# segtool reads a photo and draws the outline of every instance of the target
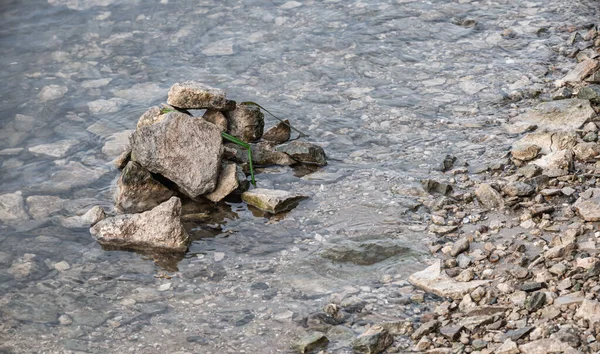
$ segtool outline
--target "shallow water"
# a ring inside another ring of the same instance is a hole
[[[0,334],[5,352],[141,352],[255,353],[288,352],[291,340],[314,328],[306,319],[330,302],[363,307],[361,314],[345,325],[356,335],[370,324],[410,317],[415,306],[402,306],[411,295],[405,278],[424,265],[429,237],[424,231],[428,218],[421,201],[431,199],[421,190],[420,178],[450,179],[435,170],[447,153],[472,167],[504,157],[510,139],[498,126],[512,114],[529,105],[529,100],[563,74],[569,60],[558,55],[573,30],[598,20],[598,2],[530,1],[277,1],[246,0],[218,1],[53,0],[45,1],[3,1],[0,26],[1,79],[0,114],[0,196],[21,191],[25,210],[0,222]],[[190,78],[227,90],[230,99],[258,102],[311,136],[309,140],[322,145],[330,158],[329,165],[315,172],[279,167],[263,168],[257,177],[260,187],[294,190],[311,196],[286,216],[268,217],[235,201],[212,207],[210,220],[185,221],[194,242],[185,258],[178,262],[130,252],[101,250],[85,228],[73,228],[64,220],[99,204],[112,213],[111,187],[118,173],[111,164],[126,133],[149,106],[164,102],[170,85]],[[347,352],[348,337],[332,338],[331,351]],[[58,196],[42,200],[31,196]],[[55,264],[66,261],[70,269]]]

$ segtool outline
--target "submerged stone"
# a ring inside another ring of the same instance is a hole
[[[386,329],[378,325],[375,325],[357,337],[351,344],[353,349],[356,353],[373,354],[377,354],[381,353],[391,345],[393,341],[393,338]]]
[[[0,221],[7,224],[13,224],[28,220],[29,220],[29,216],[25,210],[24,205],[24,201],[21,190],[16,192],[0,195]]]
[[[281,190],[274,190],[258,188],[242,193],[242,200],[251,205],[261,210],[274,214],[290,210],[294,208],[300,200],[307,198],[307,196],[295,194]]]
[[[186,252],[190,239],[180,221],[181,207],[181,202],[179,198],[174,197],[151,210],[138,214],[123,214],[108,218],[99,222],[90,229],[92,236],[101,244],[105,246],[146,250],[152,249],[175,252]]]
[[[533,109],[522,115],[516,119],[535,124],[543,128],[554,130],[571,131],[581,128],[586,122],[594,117],[595,113],[588,100],[576,99],[567,99],[541,103]]]
[[[422,271],[412,274],[408,280],[411,284],[428,292],[444,297],[448,297],[457,300],[462,300],[464,295],[473,291],[478,287],[489,283],[489,280],[475,280],[467,282],[458,282],[451,278],[444,272],[442,271],[441,260],[436,260],[434,264]]]

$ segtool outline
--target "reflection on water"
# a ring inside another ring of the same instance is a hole
[[[378,318],[404,318],[411,308],[398,305],[410,290],[403,280],[420,267],[426,245],[423,229],[426,222],[422,201],[427,199],[418,182],[434,172],[447,153],[463,162],[491,160],[502,156],[508,143],[497,127],[507,115],[561,73],[551,69],[562,65],[556,53],[568,35],[563,26],[597,21],[597,7],[584,1],[567,4],[561,1],[429,1],[286,1],[238,0],[218,1],[54,0],[10,1],[2,2],[0,28],[1,78],[0,97],[0,305],[3,350],[26,351],[140,352],[272,352],[288,350],[291,340],[305,332],[308,316],[330,301],[367,306],[345,325],[355,335]],[[311,135],[309,139],[323,146],[331,160],[327,167],[265,167],[257,177],[260,187],[290,190],[311,196],[288,214],[272,216],[260,213],[234,199],[219,204],[185,203],[183,222],[194,241],[183,260],[123,251],[105,251],[91,239],[82,215],[96,204],[113,214],[112,187],[118,174],[110,162],[119,154],[138,118],[151,105],[162,103],[171,84],[191,78],[226,90],[232,99],[257,102]],[[344,352],[348,342],[332,341],[331,350]]]

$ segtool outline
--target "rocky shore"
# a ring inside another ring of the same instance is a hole
[[[600,188],[596,185],[600,173],[598,133],[600,125],[600,64],[598,51],[600,40],[597,27],[592,26],[583,31],[573,31],[569,41],[570,51],[565,54],[577,61],[571,71],[547,89],[546,96],[552,99],[511,118],[505,126],[507,133],[514,134],[515,140],[506,158],[491,166],[476,168],[462,164],[450,155],[445,158],[440,167],[448,179],[423,180],[423,188],[433,196],[427,203],[431,213],[430,233],[436,236],[430,245],[430,252],[436,259],[431,266],[412,275],[408,281],[417,288],[442,298],[438,303],[421,305],[423,313],[400,331],[414,342],[404,350],[431,353],[529,354],[538,353],[595,353],[600,351],[600,259],[598,253],[600,210]]]

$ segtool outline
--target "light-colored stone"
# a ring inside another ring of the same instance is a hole
[[[579,198],[573,206],[584,220],[592,222],[595,221],[600,221],[600,197],[593,197],[595,198],[585,199]]]
[[[17,192],[0,195],[0,221],[7,224],[14,224],[28,220],[29,220],[29,216],[25,210],[24,206],[24,202],[21,191],[17,191]]]
[[[306,196],[291,193],[286,191],[257,188],[243,193],[242,196],[242,200],[251,205],[261,210],[274,214],[290,210],[296,206],[300,200],[307,198]]]
[[[283,122],[279,122],[278,124],[274,126],[269,129],[263,134],[262,139],[271,142],[275,144],[280,144],[284,143],[290,139],[291,135],[291,129],[289,124],[289,120],[284,120]]]
[[[143,83],[137,83],[132,86],[128,88],[121,88],[112,90],[112,93],[116,96],[131,102],[137,103],[141,105],[147,105],[157,100],[164,100],[164,96],[166,89],[158,84],[154,82],[147,82]]]
[[[573,164],[573,154],[572,150],[558,150],[550,153],[532,162],[534,164],[542,168],[543,169],[543,173],[549,177],[558,177],[563,176],[568,174]]]
[[[411,284],[428,292],[444,297],[448,297],[456,300],[460,300],[467,294],[479,287],[489,283],[489,280],[476,280],[468,282],[458,282],[451,278],[444,272],[442,271],[441,260],[436,260],[435,263],[422,271],[412,274],[408,280]]]
[[[563,131],[572,131],[581,128],[586,122],[594,117],[595,113],[588,100],[577,99],[567,99],[555,101],[545,102],[540,104],[526,113],[517,117],[517,120],[535,124],[544,129]]]
[[[519,354],[520,352],[518,347],[517,344],[510,339],[506,339],[503,344],[494,350],[494,354]]]
[[[191,81],[187,81],[182,83],[177,83],[172,86],[168,94],[168,98],[167,103],[173,106],[184,109],[213,109],[221,111],[231,110],[235,108],[235,102],[226,99],[226,92],[223,90],[211,87],[202,83]]]
[[[576,159],[582,161],[586,161],[591,160],[600,155],[600,144],[593,142],[584,142],[576,145],[573,149]]]
[[[70,269],[71,267],[68,262],[64,260],[55,264],[54,263],[54,267],[57,271],[62,272]]]
[[[120,132],[115,133],[109,136],[102,149],[103,154],[110,158],[115,158],[120,155],[124,152],[130,149],[130,138],[134,130],[125,130]]]
[[[122,107],[128,103],[127,100],[120,98],[112,98],[107,100],[103,99],[98,100],[90,102],[87,104],[90,114],[104,114],[115,113],[119,111]]]
[[[214,202],[218,202],[222,200],[227,196],[235,191],[245,191],[249,188],[249,183],[244,172],[239,165],[227,162],[221,170],[216,188],[213,192],[206,194],[206,198]]]
[[[220,111],[212,109],[207,109],[202,118],[211,123],[215,125],[219,128],[221,132],[226,132],[228,129],[228,123],[227,119],[224,114]]]
[[[593,300],[585,299],[581,304],[576,314],[577,317],[582,318],[588,320],[591,324],[600,322],[600,302]]]
[[[43,144],[34,146],[29,148],[29,151],[33,153],[47,155],[56,158],[62,158],[66,156],[70,149],[76,145],[79,141],[72,139],[67,139],[48,144]]]
[[[90,229],[91,233],[100,244],[113,247],[141,249],[159,249],[176,252],[186,252],[190,239],[180,221],[181,207],[181,202],[179,198],[174,197],[153,209],[139,214],[123,214],[100,221]]]
[[[29,214],[34,218],[32,219],[39,220],[45,218],[61,210],[66,200],[55,196],[43,195],[37,195],[33,196],[26,197],[26,201],[28,208]]]
[[[117,182],[117,187],[114,194],[115,206],[118,212],[123,213],[138,213],[149,210],[170,199],[176,193],[152,177],[151,173],[136,162],[130,161],[123,170]]]
[[[520,345],[519,348],[522,354],[545,354],[558,352],[564,354],[578,354],[578,351],[567,344],[555,339],[548,338],[546,339],[539,339],[539,340]]]
[[[61,98],[68,92],[68,88],[66,86],[54,85],[49,85],[42,88],[37,97],[43,102],[54,100]]]
[[[475,190],[475,194],[477,198],[481,203],[481,204],[490,209],[495,208],[502,208],[504,205],[504,201],[500,194],[490,185],[485,183],[481,183]]]
[[[264,128],[264,116],[259,107],[251,105],[242,104],[238,104],[234,110],[225,113],[228,123],[228,133],[233,136],[245,142],[252,142],[256,141],[262,137]]]
[[[216,186],[223,150],[221,133],[215,125],[200,119],[178,112],[165,113],[165,117],[156,123],[139,127],[133,135],[131,140],[132,152],[132,159],[153,173],[157,173],[176,183],[188,196],[193,197],[213,191]]]
[[[539,146],[532,144],[524,144],[520,145],[514,146],[511,151],[512,158],[523,161],[527,161],[535,159],[538,155],[541,149]]]
[[[512,149],[515,150],[527,149],[529,146],[534,145],[540,148],[540,154],[548,154],[554,151],[573,148],[577,143],[577,134],[571,131],[569,132],[536,132],[527,134],[517,141],[512,144]]]
[[[94,225],[105,218],[106,215],[102,207],[98,206],[95,206],[90,209],[84,214],[79,216],[75,216],[64,218],[59,219],[61,224],[62,225],[67,228],[86,228]]]

